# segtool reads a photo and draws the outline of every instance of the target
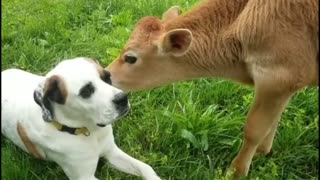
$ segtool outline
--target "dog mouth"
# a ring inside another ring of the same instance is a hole
[[[105,127],[106,125],[107,124],[97,123],[99,124],[95,124],[100,127]]]
[[[111,123],[117,120],[122,118],[127,115],[130,110],[130,105],[125,106],[120,108],[117,108],[118,116],[115,117],[117,118],[114,118],[114,119]],[[102,128],[108,125],[110,123],[98,123],[95,125]]]
[[[118,109],[119,114],[117,118],[116,119],[116,120],[120,119],[126,115],[127,115],[130,110],[130,106],[129,105],[120,109]]]

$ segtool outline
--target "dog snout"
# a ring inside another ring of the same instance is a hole
[[[123,93],[120,93],[116,94],[113,100],[113,103],[118,107],[126,107],[128,104],[128,98],[127,94]]]

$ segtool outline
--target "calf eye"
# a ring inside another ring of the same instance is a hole
[[[91,82],[88,83],[80,89],[79,95],[84,98],[88,98],[94,93],[95,89]]]
[[[137,57],[130,55],[125,55],[125,62],[130,63],[128,64],[133,64],[137,61]]]

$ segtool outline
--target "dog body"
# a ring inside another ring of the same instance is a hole
[[[131,157],[120,150],[115,143],[113,135],[111,123],[120,118],[128,112],[129,108],[127,97],[122,91],[109,85],[110,81],[110,74],[102,69],[98,64],[91,60],[83,58],[62,61],[44,77],[36,75],[17,69],[10,69],[2,72],[2,93],[1,100],[2,114],[1,119],[2,127],[1,132],[20,148],[38,158],[53,161],[60,165],[70,180],[91,180],[96,179],[94,175],[96,170],[97,164],[100,157],[106,158],[116,168],[124,172],[142,177],[146,179],[160,179],[150,166]]]

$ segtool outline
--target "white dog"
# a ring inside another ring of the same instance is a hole
[[[50,160],[54,161],[61,166],[68,178],[72,180],[96,180],[98,179],[94,176],[99,158],[102,157],[107,159],[116,168],[126,173],[142,177],[149,180],[156,180],[160,179],[150,166],[129,156],[118,148],[114,141],[111,123],[123,116],[129,111],[129,105],[127,97],[122,91],[110,85],[110,73],[105,70],[96,62],[87,58],[74,58],[76,59],[66,60],[60,63],[44,77],[32,74],[21,70],[13,69],[6,70],[2,72],[1,121],[2,126],[1,128],[2,134],[8,138],[25,151],[40,159]]]

